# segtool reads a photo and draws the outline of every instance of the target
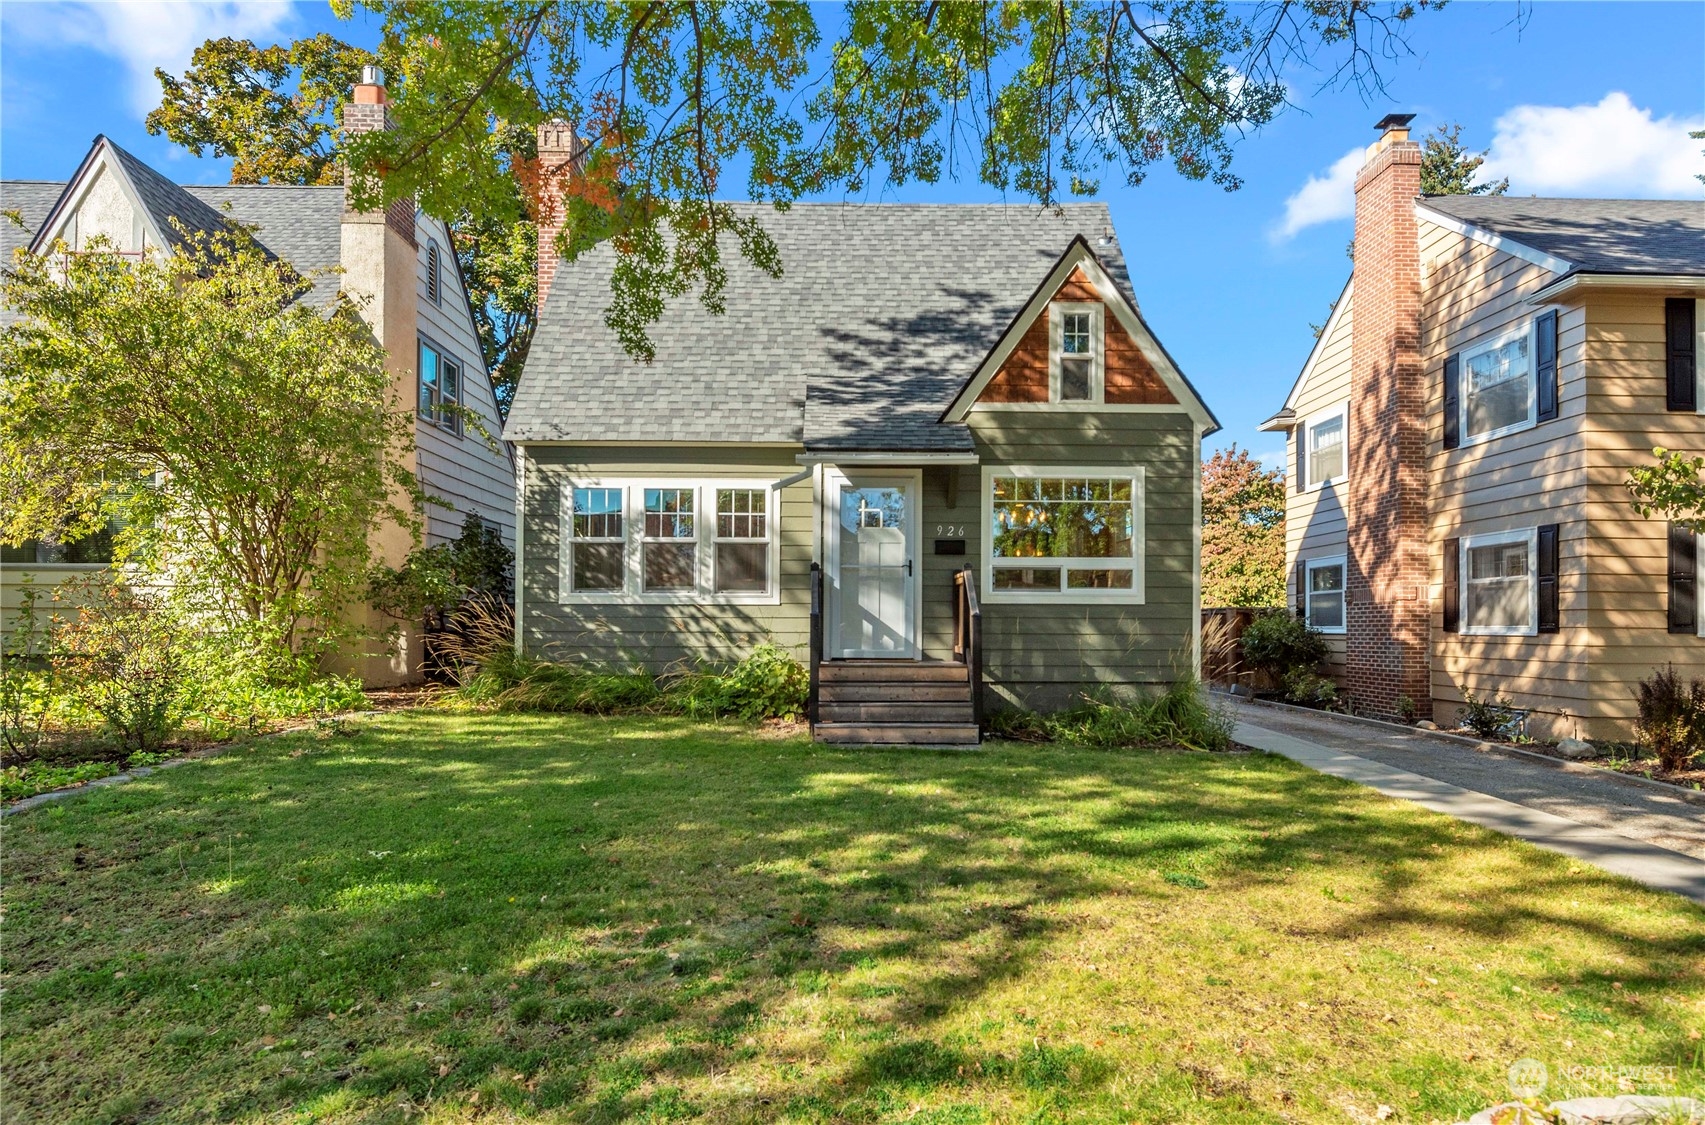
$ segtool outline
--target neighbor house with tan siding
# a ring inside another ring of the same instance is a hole
[[[540,234],[540,322],[505,431],[520,458],[518,645],[536,657],[661,671],[674,665],[732,661],[771,641],[810,662],[815,732],[838,742],[976,742],[981,706],[1062,707],[1089,693],[1143,692],[1194,674],[1198,663],[1201,438],[1218,426],[1141,316],[1106,207],[1070,204],[1057,212],[1006,205],[796,204],[788,211],[740,205],[776,241],[784,273],[774,278],[738,259],[730,239],[725,313],[677,301],[650,330],[656,357],[647,364],[626,354],[604,321],[615,254],[608,246],[559,264],[548,224]],[[573,131],[543,125],[538,151],[556,167],[571,164]]]
[[[515,482],[512,453],[497,440],[501,417],[447,226],[404,199],[381,211],[359,212],[348,207],[343,185],[179,185],[102,135],[67,181],[0,181],[0,208],[16,213],[22,223],[0,223],[0,252],[8,263],[15,252],[78,252],[98,239],[122,253],[137,255],[167,251],[196,233],[242,230],[313,284],[301,300],[325,305],[342,292],[350,297],[388,355],[395,399],[415,414],[412,468],[424,492],[438,501],[422,512],[426,546],[453,540],[471,514],[514,543]],[[110,535],[73,543],[29,542],[0,545],[0,592],[5,610],[15,609],[26,581],[43,590],[107,568],[112,559]],[[415,679],[419,669],[418,631],[405,631],[398,645],[372,645],[349,663],[371,685]],[[342,114],[345,132],[383,128],[388,110],[382,74],[367,74]],[[395,565],[415,543],[403,528],[388,521],[375,538],[376,553]],[[382,632],[396,623],[371,613],[368,621]],[[14,314],[0,308],[0,323],[10,323]]]
[[[1695,592],[1700,547],[1695,536],[1634,514],[1625,485],[1631,467],[1651,462],[1653,447],[1705,453],[1705,375],[1700,298],[1705,296],[1705,202],[1419,195],[1421,147],[1408,139],[1406,116],[1393,116],[1357,179],[1355,270],[1283,408],[1263,428],[1288,432],[1287,554],[1294,610],[1329,636],[1331,670],[1356,711],[1384,715],[1412,714],[1454,726],[1466,694],[1513,699],[1536,737],[1628,737],[1636,683],[1658,667],[1705,672],[1705,640]]]

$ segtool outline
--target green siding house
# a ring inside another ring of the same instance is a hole
[[[1198,659],[1200,440],[1218,424],[1141,319],[1105,206],[1068,206],[1059,214],[1008,206],[844,204],[754,211],[781,250],[781,279],[731,262],[725,314],[676,301],[652,330],[654,362],[631,360],[604,324],[613,254],[605,250],[541,269],[541,321],[504,435],[519,452],[518,643],[533,656],[659,670],[682,661],[731,660],[770,640],[812,662],[817,735],[842,742],[975,742],[983,707],[1059,708],[1091,690],[1140,691],[1194,672]]]

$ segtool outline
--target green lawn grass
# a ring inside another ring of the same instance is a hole
[[[970,753],[844,749],[677,720],[419,712],[364,720],[354,737],[310,733],[271,740],[6,819],[0,1114],[7,1121],[200,1121],[731,1120],[984,1122],[1363,1120],[1389,1105],[1396,1121],[1454,1120],[1504,1096],[1507,1066],[1526,1055],[1553,1067],[1551,1094],[1616,1092],[1615,1080],[1567,1078],[1567,1066],[1680,1066],[1666,1094],[1692,1091],[1705,1019],[1705,911],[1596,870],[1267,757],[995,745]]]

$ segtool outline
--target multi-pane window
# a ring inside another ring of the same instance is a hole
[[[621,488],[573,488],[572,493],[569,533],[568,571],[570,589],[575,592],[598,591],[618,591],[624,588],[626,575],[624,502],[625,490]]]
[[[773,489],[762,483],[701,484],[697,482],[628,480],[619,482],[586,482],[566,489],[562,595],[583,595],[595,600],[614,597],[671,601],[772,598],[774,536]]]
[[[694,510],[695,490],[691,488],[645,488],[644,493],[644,515],[642,539],[642,589],[647,592],[690,591],[696,588],[697,556]]]
[[[1310,423],[1307,429],[1307,453],[1306,480],[1310,485],[1320,486],[1345,477],[1345,414],[1341,411],[1333,415]]]
[[[1052,308],[1052,336],[1053,402],[1090,402],[1099,400],[1102,339],[1098,306],[1055,304]]]
[[[462,386],[462,364],[422,338],[419,345],[419,400],[418,411],[421,418],[455,433],[461,433],[461,416],[454,408],[459,405]]]
[[[1089,312],[1066,312],[1062,317],[1059,393],[1060,401],[1088,401],[1091,396],[1093,368],[1092,341],[1092,318]]]
[[[1345,628],[1345,561],[1341,558],[1308,560],[1304,566],[1306,578],[1305,607],[1307,623],[1319,631],[1332,633],[1343,632]]]
[[[1139,561],[1140,486],[1135,476],[1040,476],[995,474],[990,480],[990,587],[993,592],[1071,594],[1115,593],[1140,590]]]
[[[716,514],[713,588],[716,593],[762,593],[768,589],[769,531],[768,502],[769,490],[749,488],[716,489]]]
[[[1511,534],[1475,537],[1465,540],[1463,546],[1463,632],[1472,632],[1525,634],[1534,631],[1535,583],[1533,532],[1521,531]]]
[[[1532,423],[1534,416],[1534,386],[1529,333],[1525,330],[1517,336],[1464,355],[1461,394],[1463,431],[1466,437],[1473,438],[1511,430]]]

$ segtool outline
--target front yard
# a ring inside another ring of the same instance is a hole
[[[366,721],[354,734],[292,735],[18,815],[5,821],[3,1110],[5,1121],[735,1120],[981,1122],[1374,1120],[1453,1121],[1506,1096],[1505,1071],[1525,1055],[1551,1066],[1550,1096],[1617,1092],[1616,1078],[1572,1077],[1564,1068],[1653,1064],[1644,1092],[1697,1093],[1705,1007],[1705,911],[1564,859],[1261,755],[1113,752],[1005,745],[967,754],[846,750],[679,721],[415,712]]]

